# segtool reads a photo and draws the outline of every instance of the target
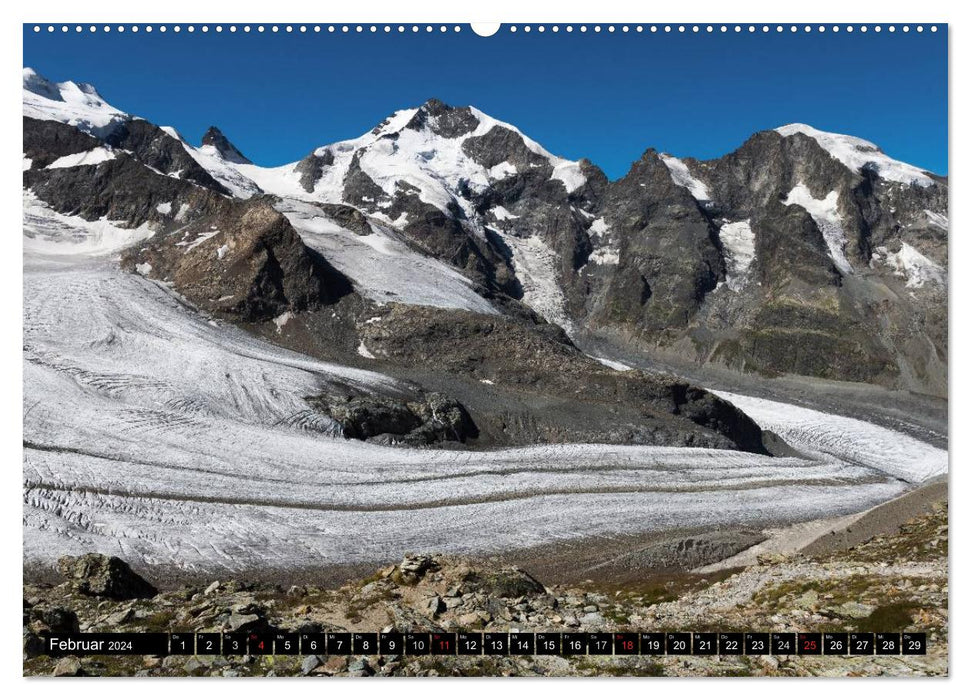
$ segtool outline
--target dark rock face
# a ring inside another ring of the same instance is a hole
[[[472,132],[480,123],[469,107],[453,108],[437,99],[432,98],[423,105],[405,127],[418,130],[426,126],[434,133],[445,138],[455,138]]]
[[[222,194],[230,193],[191,157],[179,141],[154,124],[138,119],[133,119],[119,125],[105,140],[110,146],[132,152],[139,161],[152,168],[166,174],[178,173],[180,178],[197,184]]]
[[[372,234],[372,228],[366,216],[359,210],[353,207],[339,204],[322,203],[317,206],[329,217],[341,226],[358,234],[363,236]]]
[[[798,132],[786,137],[772,131],[754,135],[734,153],[709,162],[686,161],[693,174],[707,184],[712,199],[703,210],[715,226],[724,221],[749,221],[755,237],[754,282],[703,307],[694,320],[705,332],[688,332],[700,356],[768,373],[790,373],[899,386],[929,393],[946,394],[947,335],[938,318],[946,303],[945,285],[931,282],[914,287],[884,262],[888,253],[897,254],[905,243],[945,266],[947,233],[926,212],[946,212],[947,183],[940,179],[927,188],[884,181],[868,170],[855,174],[825,151],[813,138]],[[841,270],[834,262],[821,225],[801,205],[785,205],[788,195],[800,185],[818,202],[832,197],[845,240],[844,253],[852,272]]]
[[[332,165],[334,161],[333,154],[329,151],[324,151],[323,155],[318,156],[314,153],[309,154],[296,165],[296,170],[300,177],[300,183],[304,190],[311,194],[314,190],[314,185],[321,176],[324,167]]]
[[[394,198],[389,201],[386,193],[361,169],[359,157],[355,157],[344,180],[343,199],[356,208],[372,213],[379,211],[392,220],[406,220],[399,230],[418,250],[444,261],[463,271],[473,281],[484,288],[504,292],[513,292],[511,285],[514,275],[506,259],[499,250],[488,241],[472,233],[457,202],[448,214],[421,199],[416,189],[400,185]]]
[[[711,222],[688,191],[672,181],[668,170],[655,151],[649,149],[622,180],[609,184],[601,210],[608,228],[618,240],[619,262],[607,275],[598,299],[592,306],[589,320],[593,326],[619,324],[634,326],[638,334],[653,340],[683,332],[724,273],[724,266]]]
[[[130,271],[140,270],[150,277],[171,281],[177,290],[202,309],[245,321],[258,321],[330,303],[353,291],[350,282],[317,253],[306,247],[285,217],[277,212],[266,198],[258,197],[243,201],[225,197],[226,190],[186,152],[182,144],[164,131],[142,119],[120,123],[104,142],[58,122],[25,119],[25,156],[33,158],[32,167],[23,173],[24,185],[55,210],[92,220],[103,218],[131,227],[148,225],[160,232],[142,247],[124,252],[123,263]],[[40,166],[64,155],[86,151],[99,144],[121,149],[112,159],[96,164],[49,170]],[[355,222],[355,210],[341,212],[348,223]],[[218,135],[210,131],[210,142],[219,142]],[[179,177],[160,174],[177,171]]]
[[[609,418],[611,432],[591,421],[587,438],[575,429],[568,435],[575,441],[622,442],[645,444],[673,444],[737,449],[766,454],[760,428],[734,406],[700,388],[668,376],[637,371],[623,372],[610,369],[583,355],[570,342],[561,328],[541,321],[481,315],[470,312],[394,306],[360,329],[365,346],[381,360],[411,367],[434,367],[440,372],[462,376],[513,391],[537,406],[560,401],[578,403],[578,395],[589,410],[615,412]],[[630,410],[622,418],[616,414],[620,406]],[[477,424],[480,416],[473,411]]]
[[[475,424],[464,407],[458,402],[438,393],[422,394],[412,400],[399,398],[357,394],[335,394],[331,393],[311,398],[311,404],[338,422],[347,438],[393,445],[424,446],[446,442],[464,443],[478,434]]]
[[[192,302],[209,311],[247,321],[268,320],[288,311],[301,311],[332,302],[351,291],[351,284],[318,254],[306,247],[285,217],[274,209],[269,202],[258,198],[242,202],[228,200],[217,214],[199,220],[170,234],[160,234],[149,240],[142,248],[129,250],[123,258],[123,265],[132,270],[146,270],[145,275],[173,282],[176,288]]]
[[[201,143],[205,146],[212,146],[222,158],[229,162],[239,164],[251,164],[251,161],[242,154],[225,136],[216,126],[210,126],[204,135]]]
[[[943,284],[913,285],[893,263],[906,245],[945,267],[947,233],[933,216],[946,211],[947,181],[939,177],[929,188],[883,181],[872,168],[854,173],[805,133],[758,132],[734,152],[713,161],[683,160],[687,174],[707,187],[705,199],[697,199],[656,151],[649,149],[621,180],[611,182],[589,162],[579,163],[585,183],[569,191],[554,175],[554,162],[510,128],[499,125],[470,137],[481,126],[474,112],[432,100],[423,105],[405,127],[460,141],[462,152],[479,166],[504,170],[484,189],[454,187],[454,202],[444,211],[422,200],[414,188],[401,182],[393,196],[385,192],[361,169],[357,155],[344,182],[343,200],[364,212],[406,222],[397,228],[422,251],[455,265],[493,296],[522,299],[524,291],[515,260],[516,241],[537,237],[553,252],[555,282],[563,292],[565,321],[590,333],[622,340],[645,350],[767,374],[790,373],[895,386],[941,394],[945,390],[947,347]],[[827,226],[798,203],[785,204],[797,187],[819,204],[833,199],[849,271],[836,264]],[[723,226],[745,222],[753,232],[752,255],[744,285],[734,278],[733,251],[722,238]],[[375,132],[396,143],[401,133]]]
[[[161,129],[142,120],[119,123],[104,142],[69,125],[56,122],[24,118],[24,154],[32,159],[31,168],[23,172],[23,184],[57,211],[91,220],[104,218],[132,228],[145,224],[163,227],[187,223],[196,218],[210,215],[226,206],[226,190],[192,159],[179,142]],[[54,169],[44,168],[60,156],[87,151],[98,146],[117,148],[113,158],[96,164]],[[179,177],[165,175],[166,172],[179,173]]]
[[[512,130],[501,126],[495,126],[483,135],[472,137],[463,142],[462,149],[470,157],[477,162],[488,168],[492,168],[504,162],[508,162],[517,168],[518,172],[528,171],[530,167],[550,168],[549,162],[540,155],[529,149],[519,134]]]
[[[91,553],[78,557],[64,556],[58,562],[58,569],[76,591],[82,594],[120,600],[136,598],[149,598],[157,595],[157,590],[140,576],[131,570],[127,563],[117,557]]]
[[[66,124],[47,120],[39,120],[23,116],[23,148],[24,156],[32,160],[30,169],[43,168],[63,156],[85,152],[103,144],[100,140]]]
[[[89,220],[104,218],[133,228],[146,223],[161,224],[171,223],[175,215],[184,205],[189,216],[206,216],[222,208],[226,200],[215,191],[197,186],[188,181],[162,175],[150,169],[126,153],[119,153],[115,158],[98,164],[50,170],[34,169],[23,172],[24,186],[33,190],[38,197],[62,213],[75,214]],[[160,212],[159,207],[171,207],[171,213],[167,215]]]

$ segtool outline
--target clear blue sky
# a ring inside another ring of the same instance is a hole
[[[648,146],[680,156],[717,157],[737,147],[753,132],[792,122],[804,122],[821,129],[856,135],[878,143],[888,154],[940,174],[947,174],[947,34],[944,25],[936,32],[775,33],[629,33],[501,32],[485,39],[465,28],[459,33],[292,33],[178,33],[66,33],[36,33],[24,26],[24,63],[51,79],[92,82],[112,105],[162,125],[173,126],[195,143],[210,124],[218,125],[245,154],[259,164],[276,165],[296,160],[318,146],[362,134],[396,109],[415,106],[432,96],[454,105],[472,104],[495,117],[514,124],[556,154],[574,159],[587,156],[614,178],[620,177]]]

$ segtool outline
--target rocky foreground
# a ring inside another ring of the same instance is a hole
[[[797,676],[946,675],[948,671],[948,548],[947,503],[940,503],[931,512],[909,521],[895,534],[878,536],[850,549],[812,557],[763,557],[757,565],[704,576],[687,573],[645,577],[642,583],[615,590],[589,580],[581,587],[544,586],[521,568],[444,556],[413,555],[366,578],[335,589],[223,581],[159,592],[120,560],[95,554],[61,559],[62,584],[24,584],[24,675],[155,676],[595,676]],[[67,657],[54,660],[40,653],[44,634],[73,632],[273,631],[340,631],[708,631],[926,631],[928,655],[833,657],[782,656],[718,657],[656,656],[500,657],[408,656]]]

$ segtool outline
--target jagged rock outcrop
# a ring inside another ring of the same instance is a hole
[[[210,126],[202,138],[201,145],[213,148],[220,157],[229,162],[237,164],[251,164],[251,161],[240,152],[216,126]]]
[[[44,168],[61,157],[88,151],[102,144],[100,140],[69,125],[51,120],[42,120],[23,116],[23,153],[25,158],[30,160],[28,170]]]
[[[608,368],[578,351],[559,327],[544,322],[483,315],[471,312],[416,309],[394,305],[359,328],[364,344],[376,358],[409,367],[435,367],[441,372],[461,376],[547,402],[561,401],[573,404],[579,412],[577,396],[590,411],[601,414],[599,419],[586,415],[573,427],[562,415],[560,425],[575,441],[620,442],[727,447],[765,454],[760,427],[731,404],[700,388],[669,376],[634,370],[626,372]],[[481,430],[480,414],[472,412]],[[585,439],[583,430],[591,431]]]
[[[176,175],[181,179],[190,181],[222,194],[229,194],[229,190],[221,184],[188,153],[180,141],[159,127],[142,119],[135,119],[121,123],[105,140],[106,143],[114,148],[130,152],[142,163],[166,175]]]
[[[475,424],[462,404],[440,393],[421,394],[411,399],[346,392],[318,395],[310,400],[311,404],[340,424],[344,436],[351,439],[394,445],[423,446],[446,442],[463,443],[479,434]]]
[[[311,309],[330,303],[351,292],[350,282],[319,255],[305,246],[285,217],[261,198],[243,202],[229,202],[215,215],[197,220],[188,226],[155,236],[142,247],[126,251],[122,265],[145,276],[171,282],[179,292],[199,307],[215,313],[246,321],[268,320],[284,313]]]

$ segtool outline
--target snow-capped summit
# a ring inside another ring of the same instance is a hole
[[[270,169],[219,155],[219,160],[266,192],[280,196],[330,203],[350,203],[383,220],[397,199],[414,195],[422,202],[446,214],[460,210],[467,219],[475,218],[473,198],[494,184],[523,171],[545,172],[547,180],[559,182],[568,194],[587,182],[579,162],[556,157],[515,127],[492,117],[472,106],[452,107],[433,97],[418,107],[398,110],[361,136],[319,147],[301,161]],[[212,172],[217,179],[229,186],[225,173]]]
[[[858,173],[866,169],[873,170],[884,180],[925,187],[932,185],[934,181],[924,170],[887,156],[876,144],[857,137],[821,131],[806,124],[794,123],[776,128],[775,131],[785,137],[798,133],[811,137],[825,150],[851,170]]]
[[[352,162],[377,185],[386,197],[393,198],[399,188],[416,189],[420,199],[444,212],[457,205],[471,217],[467,193],[477,192],[526,168],[549,167],[550,179],[560,181],[569,193],[585,183],[578,163],[554,156],[515,127],[492,117],[472,106],[452,107],[433,97],[417,108],[397,111],[368,133],[356,139],[336,143],[316,150],[314,156],[333,162],[323,164],[321,176],[313,190],[329,198],[342,191]]]
[[[201,144],[201,149],[210,149],[228,162],[239,164],[251,164],[251,161],[242,154],[227,138],[216,126],[210,126],[204,135]]]
[[[130,118],[127,114],[109,104],[91,84],[68,81],[57,83],[49,80],[31,68],[25,67],[23,71],[23,115],[37,119],[58,121],[69,124],[98,137],[103,137],[110,133],[117,124]]]

